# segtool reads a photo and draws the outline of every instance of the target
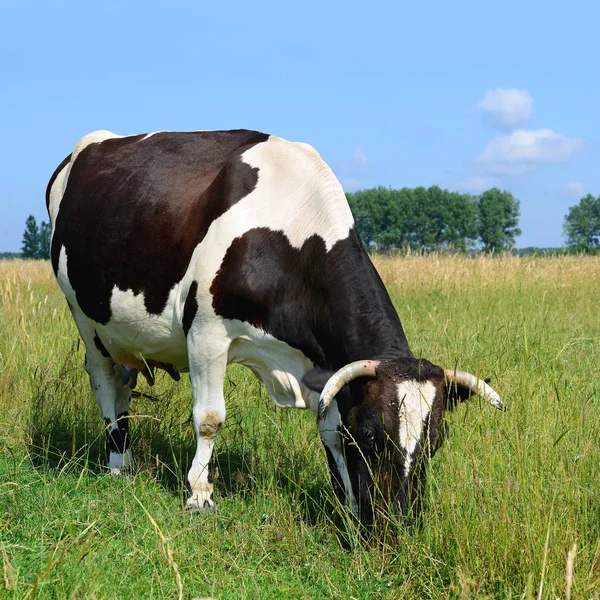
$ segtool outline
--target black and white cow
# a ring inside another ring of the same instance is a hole
[[[186,507],[195,511],[213,507],[213,488],[208,469],[214,441],[225,420],[223,385],[227,363],[243,363],[263,382],[277,406],[309,408],[319,415],[319,428],[337,493],[368,527],[373,521],[377,489],[384,489],[383,498],[405,512],[417,506],[428,458],[436,451],[444,406],[451,400],[474,391],[500,409],[503,401],[486,383],[467,373],[443,369],[412,354],[394,307],[361,242],[341,185],[313,147],[252,131],[238,130],[182,133],[164,132],[123,137],[101,130],[83,137],[54,173],[47,188],[47,204],[52,226],[51,264],[86,347],[86,368],[107,429],[107,459],[110,470],[133,466],[127,431],[130,394],[139,372],[152,382],[154,367],[164,368],[177,380],[180,371],[190,371],[197,450],[187,477],[191,492]]]

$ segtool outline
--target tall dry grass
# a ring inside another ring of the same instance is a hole
[[[545,290],[580,289],[582,293],[588,291],[590,279],[600,279],[600,256],[571,255],[543,257],[535,256],[521,258],[509,254],[468,256],[431,253],[427,255],[411,254],[402,257],[377,255],[372,259],[387,288],[403,290],[429,290],[436,289],[461,290],[469,289],[490,290],[492,294],[512,289],[522,290],[529,287],[541,288]]]

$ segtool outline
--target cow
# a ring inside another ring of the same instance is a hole
[[[106,427],[107,466],[113,473],[134,467],[128,425],[130,397],[139,373],[153,384],[155,369],[165,369],[175,380],[188,371],[192,388],[196,452],[187,476],[189,495],[185,508],[196,513],[215,506],[209,465],[215,440],[226,418],[223,384],[228,363],[241,363],[254,372],[278,406],[312,410],[318,417],[318,430],[325,449],[334,489],[341,501],[370,529],[381,499],[383,514],[418,512],[428,461],[440,444],[444,408],[473,392],[500,409],[504,401],[484,380],[459,370],[442,368],[412,353],[395,308],[358,234],[343,189],[329,167],[311,146],[250,130],[169,132],[122,136],[101,130],[85,135],[54,172],[47,187],[46,200],[52,226],[51,259],[53,270],[86,348],[85,366]]]

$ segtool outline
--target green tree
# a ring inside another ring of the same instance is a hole
[[[377,243],[377,238],[386,227],[385,218],[387,188],[380,186],[379,187],[366,190],[360,190],[353,193],[347,193],[346,196],[355,220],[357,228],[366,247],[368,248]]]
[[[472,245],[477,236],[476,219],[476,204],[472,197],[468,195],[441,189],[437,186],[432,186],[426,189],[422,187],[414,189],[415,200],[412,211],[414,222],[413,230],[414,238],[411,247],[418,249],[432,250],[441,249],[454,249],[465,250]]]
[[[42,221],[40,227],[40,235],[39,254],[39,258],[46,259],[50,259],[50,252],[51,230],[50,223]]]
[[[596,198],[589,194],[580,199],[580,203],[569,208],[569,213],[565,216],[564,227],[564,234],[567,238],[567,245],[570,249],[587,251],[600,246],[600,196]]]
[[[518,224],[520,213],[520,202],[508,191],[502,191],[496,187],[486,191],[478,199],[478,216],[479,238],[485,251],[497,251],[507,249],[514,245],[516,237],[521,234]]]
[[[465,251],[473,246],[478,234],[477,225],[477,202],[475,198],[469,194],[462,194],[445,190],[446,202],[448,207],[442,241],[446,248],[456,250]]]
[[[355,219],[357,228],[365,245],[370,248],[386,250],[400,243],[404,228],[403,223],[405,212],[399,204],[398,190],[394,190],[382,186],[378,187],[347,194],[347,198]]]
[[[22,240],[22,254],[24,258],[39,258],[40,246],[40,232],[35,217],[31,214],[26,221],[26,226]]]
[[[465,250],[472,246],[477,236],[476,201],[470,195],[447,191],[435,186],[429,188],[419,187],[413,189],[403,188],[399,190],[380,186],[347,194],[347,198],[355,219],[358,230],[365,244],[369,248],[384,251],[407,248],[417,250],[452,249]]]

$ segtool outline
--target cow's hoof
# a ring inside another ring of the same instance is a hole
[[[120,475],[131,474],[135,469],[135,465],[132,452],[129,448],[122,454],[114,452],[110,452],[107,465],[110,474],[118,476]]]
[[[187,499],[185,507],[186,511],[193,513],[206,512],[214,510],[215,504],[211,497],[207,497],[207,495],[200,494],[194,495]]]

